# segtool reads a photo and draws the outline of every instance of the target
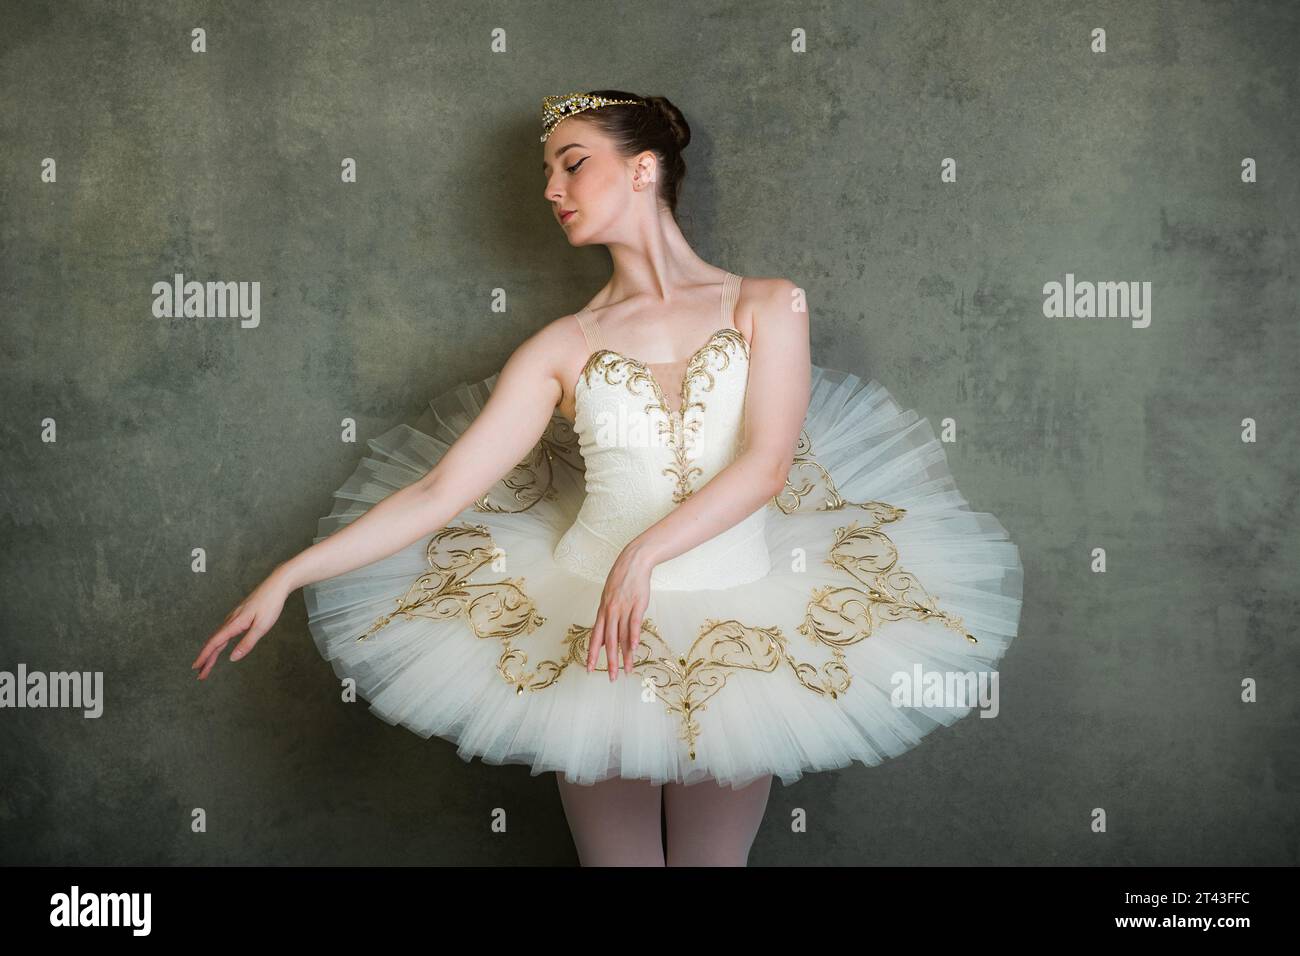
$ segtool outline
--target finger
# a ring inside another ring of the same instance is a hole
[[[223,646],[225,642],[212,643],[211,641],[204,646],[192,667],[193,668],[200,668],[206,665],[213,655]]]
[[[601,640],[604,635],[604,605],[595,614],[595,623],[591,625],[591,638],[586,646],[586,668],[590,671],[595,669],[595,660],[601,651]]]
[[[252,621],[251,614],[247,619],[240,613],[229,616],[220,628],[219,627],[207,641],[191,668],[201,666],[205,657],[211,654],[214,649],[227,643],[229,639],[242,632]]]
[[[587,667],[589,674],[594,671],[600,645],[603,635],[604,606],[602,601],[592,628],[592,633],[589,644]]]
[[[620,615],[620,628],[619,651],[620,661],[619,665],[626,673],[628,660],[628,646],[630,639],[630,616],[632,609],[630,608]]]
[[[616,677],[618,666],[618,655],[620,624],[622,615],[614,611],[609,615],[610,619],[607,629],[605,643],[607,659],[607,666],[610,680],[613,681]]]
[[[640,637],[644,618],[645,606],[642,606],[639,610],[636,617],[634,627],[631,636],[631,649],[634,655],[640,643]]]
[[[637,646],[641,622],[641,615],[635,604],[629,616],[629,623],[624,651],[624,664],[626,674],[631,675],[634,665],[635,650]]]
[[[192,665],[192,669],[203,667],[208,661],[216,649],[221,646],[223,642],[216,641],[214,636],[205,643],[195,661]]]
[[[202,680],[206,679],[218,660],[221,652],[225,646],[224,644],[215,649],[215,650],[209,657],[207,662],[201,671],[198,679]]]
[[[269,628],[269,624],[258,624],[256,620],[245,636],[236,646],[229,657],[232,662],[241,659],[249,653]]]

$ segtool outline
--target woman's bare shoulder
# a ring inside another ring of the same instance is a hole
[[[792,290],[798,288],[791,279],[780,277],[750,276],[742,276],[739,301],[748,300],[753,303],[768,302],[778,299],[784,301]]]
[[[531,334],[515,348],[514,354],[519,360],[535,364],[562,383],[569,380],[572,364],[586,357],[586,339],[576,313],[570,313],[549,321]]]
[[[530,338],[536,340],[540,348],[547,350],[553,350],[560,354],[570,353],[581,348],[586,339],[577,312],[563,315],[548,322],[535,332]]]
[[[753,331],[755,322],[772,321],[771,317],[806,311],[802,289],[790,279],[782,277],[744,276],[736,306],[736,325],[744,330]]]

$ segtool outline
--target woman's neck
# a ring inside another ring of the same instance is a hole
[[[639,230],[635,242],[611,243],[607,245],[613,262],[612,276],[596,300],[601,305],[622,301],[635,296],[652,299],[665,306],[670,306],[681,291],[689,287],[718,281],[725,271],[710,265],[697,255],[686,240],[671,213],[663,211],[654,222]]]

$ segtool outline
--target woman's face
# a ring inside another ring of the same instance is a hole
[[[607,242],[614,237],[617,225],[624,217],[636,194],[632,188],[635,168],[632,162],[618,154],[610,140],[579,116],[563,119],[555,128],[544,145],[545,200],[551,205],[552,213],[572,246]]]

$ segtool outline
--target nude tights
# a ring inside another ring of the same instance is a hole
[[[555,774],[562,804],[582,866],[747,866],[749,852],[763,818],[773,777],[769,774],[735,791],[708,779],[688,786],[675,783],[653,785],[646,779],[613,778],[593,785],[568,784],[560,773]],[[661,802],[666,819],[667,854],[661,834]]]

